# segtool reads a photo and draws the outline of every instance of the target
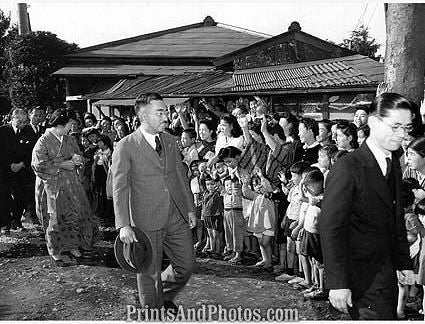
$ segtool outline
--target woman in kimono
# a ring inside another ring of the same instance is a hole
[[[68,135],[72,124],[76,117],[75,112],[65,109],[59,109],[54,111],[49,119],[49,126],[44,135],[39,138],[32,152],[32,166],[36,174],[36,205],[37,215],[41,222],[45,231],[47,248],[50,255],[57,266],[69,266],[68,260],[64,255],[78,258],[82,257],[82,253],[90,253],[97,230],[97,225],[78,175],[77,171],[84,161],[77,143],[73,137]]]

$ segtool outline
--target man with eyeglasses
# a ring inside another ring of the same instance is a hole
[[[190,278],[194,265],[194,251],[191,230],[196,224],[193,199],[183,165],[181,155],[176,144],[177,138],[163,131],[168,127],[167,108],[159,94],[151,93],[137,97],[135,104],[135,111],[141,124],[138,129],[118,142],[112,157],[113,200],[116,219],[116,227],[119,231],[119,236],[122,242],[128,244],[138,241],[131,225],[145,231],[151,242],[153,251],[153,261],[146,271],[137,274],[137,281],[141,306],[160,309],[162,307],[176,311],[177,307],[173,304],[173,299]],[[161,273],[163,250],[172,263]]]
[[[399,161],[399,152],[403,139],[412,128],[412,103],[402,96],[394,93],[382,93],[372,102],[368,122],[370,129],[370,136],[361,147],[338,161],[331,170],[327,178],[319,227],[325,270],[325,286],[330,289],[329,296],[330,303],[341,312],[349,313],[352,319],[393,320],[397,318],[396,310],[397,302],[397,275],[401,278],[413,276],[412,267],[407,240],[400,192],[401,182],[401,173]]]

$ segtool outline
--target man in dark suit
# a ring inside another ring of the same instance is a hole
[[[413,275],[406,234],[403,211],[400,200],[401,174],[398,156],[398,150],[405,135],[412,130],[412,104],[399,94],[385,93],[377,97],[371,105],[371,114],[368,121],[370,128],[370,136],[360,148],[341,159],[332,167],[327,179],[319,224],[320,236],[324,261],[326,286],[330,289],[329,300],[334,307],[343,312],[349,313],[353,319],[362,319],[383,320],[396,318],[397,294],[397,281],[396,270],[401,277]]]
[[[11,113],[11,124],[0,126],[0,146],[2,150],[0,161],[0,187],[2,187],[0,195],[0,208],[1,226],[6,226],[6,231],[13,229],[23,228],[21,219],[24,208],[25,191],[23,189],[25,164],[26,158],[26,146],[30,142],[22,130],[28,122],[27,112],[23,109],[15,108]],[[10,211],[12,215],[10,218]]]
[[[194,251],[191,230],[196,224],[193,200],[188,181],[183,166],[181,155],[176,144],[177,139],[173,136],[162,131],[168,126],[167,109],[159,94],[140,95],[135,104],[136,113],[142,125],[135,131],[118,142],[112,157],[113,197],[114,209],[116,217],[116,228],[120,230],[120,240],[127,244],[136,241],[135,233],[130,225],[135,226],[146,232],[152,243],[154,257],[151,265],[147,271],[137,274],[137,280],[141,307],[162,308],[174,308],[173,299],[190,278],[194,265]],[[163,250],[169,258],[172,264],[161,273]]]
[[[24,214],[26,219],[31,221],[35,224],[40,224],[35,212],[35,175],[31,167],[31,161],[32,151],[37,141],[45,131],[45,128],[41,125],[45,117],[45,110],[40,106],[34,106],[29,111],[29,124],[23,128],[22,132],[29,142],[25,146],[25,162],[24,174],[25,200],[25,212]]]

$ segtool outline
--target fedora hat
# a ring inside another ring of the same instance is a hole
[[[126,244],[121,241],[118,234],[116,238],[114,246],[114,251],[116,259],[121,268],[130,272],[135,273],[140,273],[147,270],[152,263],[153,255],[152,245],[149,238],[145,232],[133,226],[132,227],[138,241],[130,244]]]

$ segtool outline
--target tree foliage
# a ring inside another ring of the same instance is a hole
[[[65,55],[72,53],[77,49],[77,45],[68,43],[60,39],[53,33],[42,31],[38,31],[23,35],[15,35],[8,43],[5,49],[5,67],[3,75],[7,86],[11,102],[13,106],[27,108],[35,105],[56,106],[65,100],[65,88],[59,84],[59,80],[51,75],[55,71],[64,66],[65,62]]]
[[[380,55],[377,56],[376,54],[381,45],[377,43],[375,39],[369,35],[369,29],[362,25],[356,30],[352,30],[350,38],[344,39],[340,46],[347,48],[358,53],[369,57],[377,61],[379,61],[381,57]]]

